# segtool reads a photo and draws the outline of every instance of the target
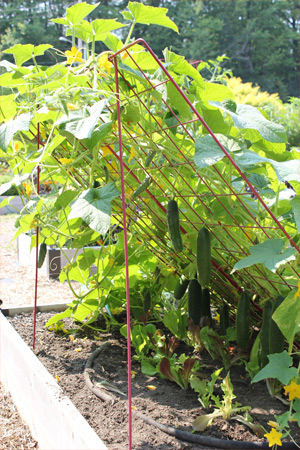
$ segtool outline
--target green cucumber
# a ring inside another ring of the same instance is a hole
[[[250,331],[249,329],[250,325],[250,297],[248,291],[243,291],[240,297],[238,304],[236,316],[236,341],[238,346],[242,349],[246,349],[249,345]]]
[[[210,234],[209,230],[204,227],[199,230],[197,237],[197,264],[198,280],[201,286],[206,286],[209,284],[211,276],[211,241]]]
[[[107,184],[109,181],[109,171],[106,165],[104,166],[103,167],[105,178],[105,183]]]
[[[225,336],[226,335],[226,331],[230,324],[229,321],[229,308],[227,304],[223,304],[220,311],[220,334],[221,336]]]
[[[150,186],[151,182],[152,182],[152,178],[151,177],[147,175],[141,183],[135,190],[132,194],[131,197],[133,200],[135,199]]]
[[[151,308],[151,295],[150,290],[146,290],[144,294],[144,298],[143,307],[144,317],[147,313]]]
[[[260,335],[260,341],[258,358],[260,367],[261,367],[265,366],[268,362],[268,360],[267,356],[269,353],[269,335],[270,323],[272,312],[272,302],[273,301],[269,300],[265,303],[263,310],[262,322],[261,326]]]
[[[38,268],[41,268],[44,262],[47,252],[47,247],[46,243],[43,242],[40,246],[38,258]]]
[[[272,318],[273,314],[279,305],[283,302],[284,298],[283,296],[279,296],[273,303],[269,331],[269,354],[280,353],[284,350],[285,339],[277,324],[276,323]]]
[[[156,151],[154,150],[150,150],[147,155],[145,163],[145,166],[146,168],[149,167],[156,154]]]
[[[183,246],[180,228],[179,215],[178,205],[176,201],[171,199],[168,203],[167,208],[167,222],[169,233],[170,238],[172,243],[172,245],[175,251],[180,252],[183,250]]]
[[[202,297],[201,304],[202,302],[201,309],[201,316],[203,317],[207,317],[211,318],[210,296],[210,293],[208,288],[204,288],[203,290],[202,288]]]
[[[175,287],[174,293],[174,297],[176,300],[180,300],[184,295],[186,291],[189,284],[189,281],[183,274],[178,281]]]
[[[192,319],[195,325],[199,325],[200,319],[201,318],[202,290],[200,285],[197,280],[198,279],[194,279],[190,281],[188,291],[188,317]]]

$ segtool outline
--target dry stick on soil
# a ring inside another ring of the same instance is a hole
[[[226,440],[193,434],[176,428],[165,425],[155,421],[149,417],[136,411],[132,411],[134,415],[142,420],[146,423],[153,426],[170,435],[175,437],[180,440],[216,448],[225,449],[242,449],[247,450],[265,449],[269,448],[268,442],[250,442]],[[84,378],[88,388],[99,398],[104,401],[114,402],[118,400],[114,395],[105,393],[102,389],[95,387],[91,381],[89,373],[92,368],[94,360],[99,356],[104,349],[111,345],[112,341],[107,341],[91,354],[86,363],[84,373]],[[299,445],[291,442],[283,442],[280,449],[289,450],[299,449]]]

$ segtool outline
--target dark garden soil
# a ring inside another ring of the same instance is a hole
[[[74,335],[75,340],[71,340],[69,335],[56,333],[46,330],[44,325],[53,313],[37,313],[37,336],[35,353],[52,375],[59,378],[59,384],[110,450],[125,450],[128,440],[128,409],[126,397],[117,396],[115,401],[103,402],[88,389],[85,383],[83,374],[86,362],[91,353],[108,340],[112,343],[103,350],[94,362],[94,383],[104,380],[111,382],[121,391],[127,393],[127,366],[126,343],[117,330],[105,335],[93,330],[83,332],[78,328]],[[155,377],[149,377],[142,374],[139,369],[139,364],[133,360],[131,369],[137,373],[132,380],[132,404],[136,410],[159,422],[192,433],[192,423],[195,418],[210,411],[204,411],[193,390],[181,390],[175,383]],[[251,414],[255,422],[264,426],[269,433],[271,427],[266,424],[270,420],[274,420],[273,414],[280,414],[288,409],[281,402],[270,397],[263,382],[251,385],[242,366],[236,366],[229,369],[237,401],[244,406],[248,405],[252,407]],[[209,447],[183,442],[165,433],[133,416],[133,449],[140,450],[202,449]],[[227,421],[219,419],[214,422],[211,427],[201,434],[228,440],[262,441],[245,426],[234,420]],[[33,314],[23,314],[9,319],[12,324],[30,347],[32,343]],[[203,373],[204,378],[222,365],[217,361],[212,361],[204,351],[199,357],[207,365]],[[148,390],[147,385],[154,385],[156,390]],[[75,330],[74,324],[66,321],[67,325]]]

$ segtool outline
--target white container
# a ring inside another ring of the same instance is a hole
[[[77,256],[83,253],[84,249],[73,249],[63,248],[61,252],[61,249],[48,247],[47,252],[46,258],[44,264],[40,270],[47,274],[50,279],[54,279],[58,278],[61,271],[68,263],[74,256],[77,251]],[[30,252],[31,241],[31,237],[25,234],[21,234],[17,239],[17,244],[18,260],[20,264],[25,265],[31,264],[31,265],[35,266],[36,262],[36,248],[33,248]],[[91,269],[93,273],[96,273],[97,269],[95,265],[92,265]],[[93,247],[88,248],[95,249],[100,249],[100,247],[97,246]]]
[[[0,351],[1,357],[0,372],[1,382],[5,389],[9,391],[21,417],[29,427],[33,437],[38,443],[38,450],[107,450],[106,446],[67,396],[65,396],[61,388],[16,331],[0,311]],[[9,311],[10,315],[14,314],[12,307]]]

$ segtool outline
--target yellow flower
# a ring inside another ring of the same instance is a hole
[[[69,339],[72,341],[76,340],[75,339],[73,335],[69,335]]]
[[[111,149],[107,146],[103,147],[101,147],[102,155],[102,157],[104,157],[108,155],[112,154],[112,153]]]
[[[98,61],[98,65],[100,69],[104,69],[106,70],[109,75],[110,75],[111,68],[113,65],[108,59],[108,54],[104,54],[102,55],[101,55]],[[100,72],[102,76],[108,76],[101,70],[101,72]]]
[[[113,171],[117,172],[117,165],[115,161],[113,161],[108,168],[109,171]]]
[[[31,185],[25,182],[23,184],[24,189],[25,187],[25,192],[28,197],[31,195],[32,191]]]
[[[280,425],[276,422],[270,420],[268,423],[268,425],[274,428],[280,427],[278,426]]]
[[[152,385],[147,385],[146,388],[150,390],[156,390],[156,387]]]
[[[131,377],[134,378],[136,377],[137,373],[136,371],[132,370],[131,373]]]
[[[215,319],[219,324],[220,322],[220,315],[218,312],[215,317]]]
[[[295,302],[298,297],[300,300],[300,281],[298,284],[298,289],[294,296],[294,300]]]
[[[120,307],[114,307],[116,308],[111,308],[112,315],[113,314],[115,315],[120,313],[124,310]]]
[[[82,348],[80,347],[73,350],[76,352],[81,352],[82,350]]]
[[[291,381],[290,385],[286,386],[284,386],[285,391],[285,395],[289,394],[289,399],[290,401],[296,398],[300,399],[300,383],[299,385],[297,384],[293,381]]]
[[[78,51],[76,47],[72,47],[70,52],[69,50],[65,51],[65,55],[67,56],[67,64],[72,64],[75,62],[82,62],[82,53],[79,51]]]
[[[131,160],[136,156],[135,149],[132,147],[131,146],[130,156],[128,160],[128,162],[129,164]]]
[[[40,134],[43,139],[46,139],[47,138],[45,128],[41,126],[40,129]]]
[[[276,444],[280,446],[282,446],[281,438],[282,434],[282,433],[277,432],[275,428],[272,428],[270,433],[267,433],[263,435],[268,439],[269,443],[269,447],[271,447]]]
[[[55,376],[55,377],[58,383],[60,380],[60,379],[58,375]]]
[[[17,141],[14,145],[15,152],[16,151],[20,150],[19,149],[19,144]]]
[[[61,164],[64,165],[68,164],[74,161],[74,159],[64,158],[60,158],[58,159]]]
[[[73,110],[77,110],[78,109],[76,105],[69,103],[67,103],[67,109],[72,111]]]

